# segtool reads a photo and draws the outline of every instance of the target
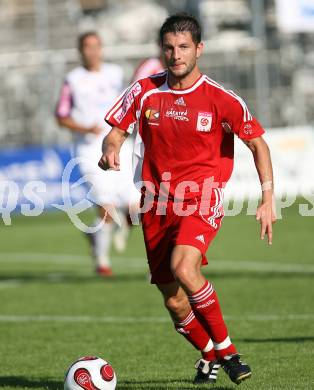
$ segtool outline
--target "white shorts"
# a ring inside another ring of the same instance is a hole
[[[89,188],[88,197],[89,199],[100,206],[107,205],[114,205],[115,207],[128,209],[132,205],[139,204],[140,198],[140,194],[133,183],[132,160],[133,148],[134,140],[130,137],[123,143],[120,153],[120,171],[105,171],[98,167],[98,163],[101,156],[101,142],[96,142],[89,144],[78,144],[76,147],[76,155],[79,159],[79,166],[82,177],[84,177]]]

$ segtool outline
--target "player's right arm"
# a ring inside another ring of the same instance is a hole
[[[92,126],[88,127],[83,126],[78,123],[72,118],[71,113],[73,106],[73,99],[71,90],[70,86],[66,80],[62,87],[59,99],[56,107],[55,116],[59,126],[67,128],[72,131],[78,133],[83,134],[90,133],[99,134],[101,131],[101,127],[97,125]]]
[[[112,129],[104,139],[102,148],[103,154],[98,164],[99,167],[104,170],[112,169],[117,171],[120,170],[120,164],[119,155],[121,147],[128,135],[127,131],[122,130],[117,127],[113,127]]]
[[[107,113],[105,120],[113,128],[104,139],[103,144],[103,154],[98,164],[101,169],[106,170],[110,169],[114,170],[120,170],[119,154],[121,147],[127,136],[133,132],[136,122],[138,121],[136,113],[140,105],[139,100],[142,93],[142,88],[140,82],[135,82],[119,97],[111,109]]]
[[[97,125],[90,127],[86,127],[82,126],[75,121],[71,116],[63,117],[61,117],[56,114],[56,118],[59,125],[59,126],[67,128],[72,131],[78,133],[83,134],[90,133],[99,134],[101,131],[101,127]]]

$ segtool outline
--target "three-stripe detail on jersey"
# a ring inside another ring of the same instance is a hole
[[[248,121],[252,120],[252,116],[249,111],[246,104],[242,98],[237,95],[232,91],[231,90],[227,90],[222,86],[211,79],[207,76],[205,76],[205,79],[204,79],[206,83],[219,89],[223,91],[234,98],[241,104],[244,114],[243,118],[244,122],[248,122]]]

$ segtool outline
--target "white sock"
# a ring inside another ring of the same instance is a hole
[[[101,266],[110,267],[109,254],[111,246],[112,238],[112,232],[113,224],[111,223],[104,223],[103,227],[97,231],[94,235],[95,241],[95,246],[94,251],[96,259],[97,265],[97,266]],[[100,218],[97,218],[96,224],[100,222]]]
[[[128,238],[130,230],[125,213],[120,209],[118,210],[118,214],[120,221],[120,226],[116,223],[113,224],[113,244],[118,253],[122,253],[126,249],[127,243]]]

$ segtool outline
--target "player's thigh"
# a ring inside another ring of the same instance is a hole
[[[113,217],[115,210],[114,211],[114,206],[109,204],[103,204],[105,205],[98,206],[97,209],[99,217],[106,223],[110,223],[113,221]]]
[[[171,268],[172,272],[176,273],[179,268],[184,268],[187,273],[200,271],[202,263],[202,254],[199,249],[193,246],[189,245],[175,245],[172,252],[171,259]]]

